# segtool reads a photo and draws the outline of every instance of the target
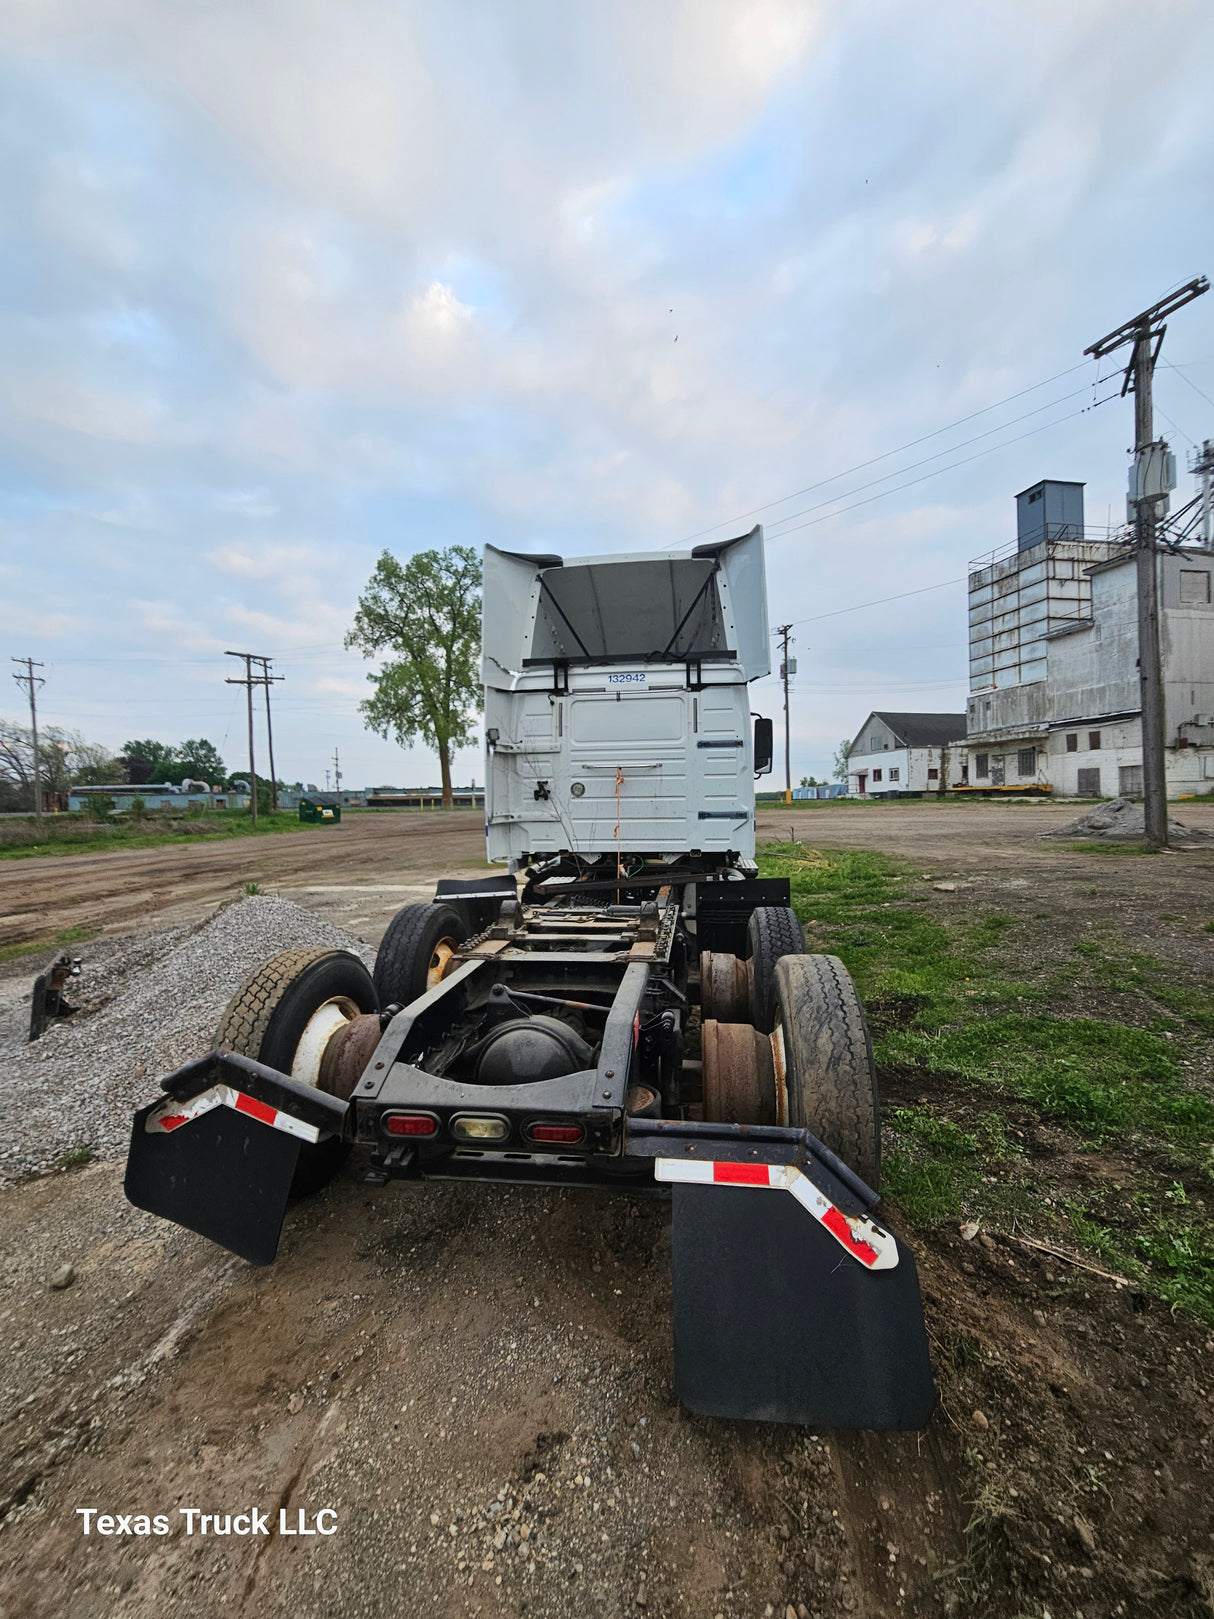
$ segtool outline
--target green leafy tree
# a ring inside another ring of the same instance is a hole
[[[178,785],[185,779],[204,781],[211,785],[219,784],[226,778],[226,767],[215,746],[205,738],[185,741],[171,750],[171,762],[166,779]]]
[[[454,749],[470,741],[480,694],[478,675],[482,569],[473,549],[459,545],[417,553],[403,564],[388,551],[382,553],[363,595],[345,644],[369,656],[388,654],[379,672],[367,675],[375,694],[359,706],[368,728],[407,747],[418,737],[438,753],[444,808],[452,805],[451,756]]]
[[[850,739],[846,738],[840,742],[834,757],[833,775],[836,780],[846,783],[848,778],[848,762],[851,750],[852,744]]]
[[[129,740],[122,745],[121,761],[126,768],[128,780],[132,785],[166,782],[173,767],[173,748],[152,739]]]

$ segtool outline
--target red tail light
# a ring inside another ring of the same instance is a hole
[[[437,1118],[429,1114],[401,1113],[387,1113],[382,1116],[382,1127],[386,1133],[395,1136],[418,1137],[432,1137],[436,1135],[439,1127]]]
[[[534,1122],[528,1126],[526,1134],[530,1140],[537,1143],[572,1145],[579,1144],[584,1139],[585,1131],[582,1125],[574,1123],[563,1124]]]

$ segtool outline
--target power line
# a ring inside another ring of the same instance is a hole
[[[829,478],[814,483],[685,537],[681,543],[687,543],[724,527],[728,527],[785,502],[794,499],[905,451],[964,424],[1086,367],[1082,362],[1030,386],[891,450],[871,458]]]
[[[1180,367],[1170,362],[1160,362],[1167,368],[1174,371],[1205,401],[1214,407],[1214,400],[1188,378]]]
[[[1079,411],[1070,413],[1013,438],[988,447],[972,455],[938,468],[859,501],[834,511],[826,512],[821,516],[812,518],[807,522],[796,524],[780,533],[766,536],[769,541],[781,540],[789,534],[845,514],[860,507],[899,492],[929,479],[967,464],[975,460],[1057,426],[1097,407],[1088,406]],[[834,505],[837,500],[850,498],[847,496],[840,496],[805,510],[811,512],[820,510],[824,507]],[[777,523],[790,519],[776,519]],[[1108,401],[1097,401],[1098,405]],[[792,516],[803,515],[799,513]]]
[[[967,582],[967,577],[947,581],[863,603],[794,621],[794,627],[799,625],[843,615],[940,589],[953,585]]]
[[[1087,390],[1079,389],[1051,401],[1044,405],[991,429],[951,446],[944,451],[937,452],[872,480],[854,489],[805,509],[807,511],[814,511],[837,500],[848,499],[852,495],[904,474],[928,463],[954,454],[959,450],[982,440],[1005,432],[1010,428],[1042,412],[1053,408],[1083,394]],[[805,512],[788,513],[786,517],[773,519],[773,523],[778,524],[790,521]],[[822,482],[827,483],[836,479],[827,479]],[[839,474],[840,478],[848,474]]]

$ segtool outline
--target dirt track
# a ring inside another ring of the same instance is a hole
[[[412,899],[429,897],[435,878],[461,873],[484,875],[483,827],[479,816],[466,812],[349,815],[339,826],[305,832],[153,848],[0,862],[0,945],[49,937],[71,926],[111,929],[196,919],[252,881],[305,903],[374,943],[396,908]],[[1039,834],[1072,819],[1075,807],[1061,804],[934,805],[926,804],[760,808],[757,825],[759,839],[787,837],[791,826],[799,839],[833,848],[872,848],[937,864],[950,871],[984,868],[1089,869],[1091,857],[1039,842]],[[1214,805],[1180,805],[1181,819],[1214,835]]]
[[[380,931],[396,908],[414,898],[431,896],[435,879],[484,865],[483,821],[477,814],[458,812],[354,814],[336,826],[251,838],[214,840],[141,849],[0,861],[0,945],[50,937],[69,927],[118,928],[197,919],[215,904],[231,898],[248,882],[297,895],[300,890],[323,897],[314,908],[328,912],[383,914]]]
[[[368,1191],[350,1171],[290,1218],[278,1266],[258,1272],[123,1203],[118,1166],[102,1164],[20,1186],[0,1196],[0,1271],[9,1287],[0,1314],[0,1612],[19,1616],[312,1615],[744,1616],[925,1615],[1208,1615],[1213,1342],[1206,1331],[1130,1293],[1012,1247],[963,1243],[952,1228],[916,1242],[943,1403],[941,1421],[921,1436],[838,1436],[694,1419],[674,1404],[670,1385],[668,1224],[660,1204],[436,1185]],[[275,888],[374,939],[389,912],[444,870],[475,869],[482,847],[470,817],[353,820],[325,835],[0,865],[2,910],[37,916],[36,935],[82,922],[113,927],[200,913],[248,879]],[[1147,860],[1086,855],[1033,840],[1072,812],[1062,806],[924,807],[763,812],[759,832],[828,846],[888,848],[959,884],[932,905],[1033,904],[1044,885],[1058,905],[1127,914],[1164,933],[1159,913],[1210,914],[1211,852]],[[181,1506],[210,1513],[336,1511],[333,1537],[187,1537]],[[964,1534],[978,1510],[958,1489],[969,1450],[995,1457],[1003,1488],[989,1544]],[[167,1515],[166,1537],[82,1537],[77,1509]],[[992,1559],[997,1591],[975,1605],[978,1556]],[[79,1274],[64,1292],[46,1285],[63,1261]],[[1185,805],[1182,818],[1214,830],[1214,811]]]

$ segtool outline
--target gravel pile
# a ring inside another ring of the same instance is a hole
[[[75,1147],[87,1147],[99,1156],[116,1159],[125,1153],[132,1109],[157,1095],[157,1079],[208,1048],[221,1013],[240,983],[270,956],[287,948],[324,946],[351,950],[371,966],[375,950],[296,904],[270,896],[252,896],[225,908],[201,928],[162,929],[82,950],[85,975],[68,995],[82,1010],[69,1022],[51,1026],[37,1043],[27,1044],[29,1000],[0,1017],[0,1184],[50,1167]]]
[[[1042,835],[1051,838],[1142,839],[1145,835],[1145,817],[1143,804],[1119,797],[1096,807],[1068,823]],[[1207,835],[1168,817],[1169,840],[1179,843],[1205,841]]]

